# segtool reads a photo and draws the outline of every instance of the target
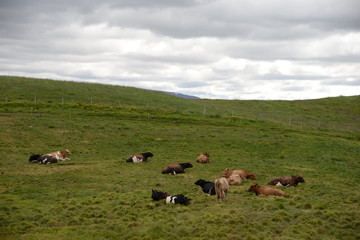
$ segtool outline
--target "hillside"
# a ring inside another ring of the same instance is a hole
[[[113,106],[126,106],[153,109],[152,113],[155,113],[154,109],[160,109],[164,110],[192,116],[205,116],[215,118],[223,117],[234,118],[244,118],[262,120],[268,120],[280,123],[292,125],[299,128],[316,129],[326,130],[330,129],[342,132],[360,132],[360,96],[327,98],[314,100],[282,101],[226,100],[185,99],[169,95],[163,92],[153,91],[129,87],[84,83],[15,77],[0,76],[0,99],[9,103],[19,101],[25,101],[29,103],[63,104],[93,104]]]
[[[162,93],[132,88],[91,84],[10,77],[0,77],[0,133],[0,239],[23,240],[71,240],[164,239],[168,240],[247,239],[281,240],[300,239],[338,239],[351,240],[360,238],[359,180],[360,166],[359,108],[359,96],[302,101],[246,101],[186,100]],[[244,180],[241,185],[231,186],[228,194],[223,202],[216,201],[216,197],[203,194],[194,182],[200,179],[215,181],[225,168],[244,169],[255,174],[257,180]],[[271,178],[289,175],[302,175],[306,181],[295,187],[282,187],[287,197],[257,196],[248,190],[251,183],[266,185]],[[47,153],[69,148],[72,160],[46,165],[28,163],[31,153]],[[163,201],[152,201],[151,196],[152,188],[172,194],[183,194],[191,199],[189,206],[167,204]],[[185,174],[169,175],[161,173],[162,168],[173,162],[189,162],[194,166],[185,170]],[[128,163],[124,161],[130,155],[150,151],[155,155],[146,163]],[[325,118],[333,124],[329,127],[322,126],[306,127],[305,120],[318,121]],[[195,161],[196,157],[205,150],[210,153],[211,164],[200,164]],[[292,117],[291,122],[265,118],[272,113]],[[297,125],[296,119],[304,119],[303,125]],[[344,129],[340,127],[343,123],[352,125]]]

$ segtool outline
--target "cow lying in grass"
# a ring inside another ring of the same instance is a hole
[[[299,183],[304,183],[305,181],[303,177],[301,176],[285,176],[283,177],[279,177],[275,178],[268,182],[268,185],[281,186],[295,186],[295,188],[298,184]]]
[[[149,157],[153,157],[153,154],[150,152],[146,152],[144,153],[138,154],[130,156],[126,159],[126,162],[132,162],[137,163],[142,162],[146,162]]]
[[[200,154],[196,160],[196,162],[201,163],[210,163],[210,158],[209,160],[210,154],[207,152],[203,152],[205,153]]]
[[[174,175],[176,174],[185,173],[184,170],[184,169],[188,168],[192,168],[194,166],[190,163],[172,163],[174,164],[170,164],[164,168],[163,167],[162,174],[170,174]]]
[[[152,198],[154,201],[158,201],[162,199],[164,199],[168,196],[170,195],[166,192],[163,192],[155,190],[152,190]]]
[[[222,176],[226,178],[228,178],[233,174],[238,174],[243,180],[246,179],[256,180],[256,176],[254,174],[244,170],[234,170],[226,169],[222,172]]]
[[[175,204],[188,205],[190,200],[192,200],[186,197],[182,194],[176,194],[178,195],[168,196],[166,198],[166,203],[168,204],[170,203]]]
[[[237,174],[232,173],[234,174],[231,175],[227,178],[226,178],[230,186],[231,185],[240,185],[242,182],[242,178]]]
[[[285,196],[285,193],[282,191],[278,189],[275,189],[264,186],[260,186],[257,184],[251,184],[248,190],[250,192],[255,192],[256,195],[262,195],[269,196],[267,195],[281,196]]]
[[[217,197],[218,200],[223,200],[227,194],[228,193],[229,185],[227,179],[224,177],[222,177],[218,179],[215,179],[215,190]]]
[[[203,192],[208,194],[210,195],[214,195],[216,194],[215,189],[215,184],[212,182],[206,181],[202,179],[197,180],[194,184],[197,185],[199,185],[202,189]]]
[[[33,154],[30,156],[29,161],[31,163],[35,163],[46,164],[57,163],[58,161],[62,161],[71,160],[68,158],[66,158],[72,154],[66,149],[67,150],[54,152],[47,154]]]

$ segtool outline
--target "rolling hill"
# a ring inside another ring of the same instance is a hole
[[[192,116],[205,116],[215,118],[233,118],[237,117],[250,119],[263,120],[267,120],[279,123],[289,124],[300,128],[317,129],[332,129],[342,132],[360,132],[360,96],[327,98],[311,100],[284,101],[228,100],[186,99],[174,96],[161,92],[130,87],[63,81],[59,81],[18,77],[0,76],[0,99],[9,103],[19,101],[24,101],[28,103],[38,103],[93,104],[113,106],[126,106],[169,111]]]
[[[0,76],[0,239],[22,240],[123,239],[203,240],[208,239],[272,239],[276,240],[301,239],[340,239],[351,240],[360,238],[359,179],[360,173],[359,96],[300,101],[227,101],[221,100],[183,99],[163,93],[126,87]],[[219,203],[215,197],[203,194],[194,182],[200,179],[214,181],[225,168],[246,170],[256,175],[256,180],[244,180],[241,185],[231,186],[225,200]],[[286,197],[258,196],[248,190],[251,183],[266,185],[271,178],[289,175],[302,175],[306,181],[297,187],[283,187]],[[31,153],[47,153],[69,148],[72,160],[47,165],[31,164],[28,160]],[[151,189],[177,194],[182,194],[191,199],[189,206],[167,204],[163,201],[152,201]],[[185,174],[169,175],[161,173],[162,168],[173,162],[189,162],[194,166],[185,170]],[[155,155],[146,163],[128,163],[124,160],[130,155],[150,151]],[[211,164],[200,164],[195,161],[196,157],[204,151],[210,152]]]

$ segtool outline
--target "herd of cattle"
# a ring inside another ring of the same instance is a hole
[[[200,186],[203,192],[212,195],[216,195],[218,200],[223,200],[227,194],[229,189],[229,185],[240,185],[245,179],[256,180],[255,174],[241,169],[235,170],[225,169],[222,173],[222,177],[219,178],[212,182],[201,179],[197,180],[195,184]],[[172,195],[168,193],[155,190],[152,190],[152,199],[156,201],[164,199],[166,203],[176,203],[184,205],[188,205],[191,199],[186,197],[182,194]],[[273,179],[268,182],[268,185],[278,186],[296,186],[300,183],[306,182],[302,176],[286,176],[284,177],[278,177]],[[253,192],[257,195],[264,195],[285,196],[285,193],[281,190],[255,184],[251,184],[248,191]],[[165,174],[172,174],[172,175],[184,173],[186,168],[191,168],[194,166],[190,163],[186,162],[187,163],[173,163],[163,168],[162,173]],[[150,152],[133,155],[127,158],[126,162],[132,162],[136,163],[141,162],[146,162],[148,158],[154,155]],[[203,152],[196,160],[197,163],[210,163],[210,154],[207,152]]]
[[[255,174],[241,169],[235,170],[225,169],[222,173],[222,177],[219,178],[212,182],[201,179],[197,180],[195,184],[201,187],[203,193],[211,195],[216,195],[218,200],[223,200],[227,194],[229,189],[229,185],[240,185],[245,179],[256,180]],[[30,163],[50,164],[68,160],[71,160],[67,157],[71,155],[70,150],[66,150],[62,151],[59,151],[46,154],[32,154],[29,159]],[[155,190],[152,190],[152,199],[158,201],[164,198],[166,203],[171,203],[175,204],[188,205],[191,199],[186,197],[182,194],[172,195],[168,193]],[[287,176],[283,177],[279,177],[272,179],[267,184],[279,187],[283,187],[296,186],[300,183],[306,182],[302,176]],[[257,184],[251,184],[248,190],[250,192],[255,192],[256,195],[266,195],[285,196],[284,192],[278,189],[272,188],[265,186],[261,186]],[[194,166],[190,163],[186,162],[187,163],[172,163],[162,169],[162,174],[170,174],[172,175],[184,173],[186,168],[191,168]],[[126,162],[140,163],[141,162],[147,162],[149,157],[155,156],[150,152],[143,153],[130,156],[126,159]],[[210,154],[206,152],[199,155],[195,162],[202,163],[210,163]]]

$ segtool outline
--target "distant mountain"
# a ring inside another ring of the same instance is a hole
[[[199,97],[187,95],[179,93],[174,92],[170,92],[162,91],[161,92],[174,96],[185,99],[200,99]]]

